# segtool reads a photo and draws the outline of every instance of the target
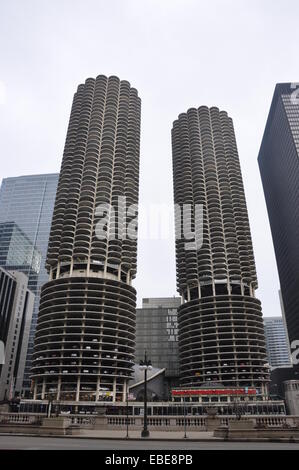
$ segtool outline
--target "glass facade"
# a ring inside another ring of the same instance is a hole
[[[135,208],[138,203],[140,128],[141,101],[136,90],[125,80],[120,80],[115,76],[98,75],[95,79],[89,78],[79,85],[74,96],[66,139],[51,227],[47,260],[47,268],[51,279],[42,287],[38,319],[35,337],[32,372],[33,398],[82,401],[101,401],[103,388],[113,401],[125,401],[128,383],[133,373],[136,311],[136,291],[130,283],[136,276],[137,244],[135,237],[125,235],[133,234],[132,224],[136,228],[136,213],[122,218],[119,206]],[[107,208],[107,203],[116,208],[115,215],[109,209],[109,216],[104,220],[98,209]]]
[[[177,309],[181,304],[181,299],[177,297],[173,298],[149,298],[143,299],[142,308],[136,309],[136,346],[135,361],[138,365],[140,361],[144,359],[144,355],[145,349],[154,368],[166,368],[165,375],[166,378],[179,378],[178,341]]]
[[[14,269],[24,271],[26,274],[30,271],[37,274],[40,272],[41,264],[41,252],[37,249],[34,246],[28,237],[23,233],[15,222],[5,222],[0,224],[0,266],[4,266],[8,269]]]
[[[0,223],[2,227],[2,257],[5,251],[4,247],[10,239],[10,248],[6,249],[7,261],[27,274],[29,279],[28,287],[35,295],[34,307],[30,332],[23,387],[28,394],[31,384],[29,377],[35,330],[39,307],[40,291],[42,285],[48,281],[48,274],[45,268],[45,262],[47,251],[49,235],[59,175],[55,174],[42,174],[7,178],[3,179],[0,191]],[[10,238],[8,229],[9,225],[13,227]],[[24,265],[28,260],[28,255],[30,261],[26,270]],[[17,266],[22,259],[23,269]],[[25,245],[20,249],[20,243]]]
[[[291,365],[287,340],[287,336],[284,324],[282,317],[264,317],[264,324],[267,349],[269,363],[272,368],[282,366],[289,366]]]
[[[299,235],[299,107],[298,88],[299,84],[283,83],[276,86],[265,130],[259,154],[258,159],[268,213],[275,252],[281,288],[282,297],[289,338],[290,342],[299,339],[299,253],[298,245]]]

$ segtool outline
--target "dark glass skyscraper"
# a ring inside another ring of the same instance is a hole
[[[259,165],[271,229],[279,276],[286,321],[290,343],[294,340],[299,340],[299,84],[283,83],[276,86],[258,158]]]
[[[28,176],[12,177],[3,179],[0,191],[0,218],[1,260],[2,266],[24,272],[28,277],[28,287],[35,295],[33,312],[24,377],[24,389],[29,392],[31,384],[29,377],[36,323],[38,312],[41,286],[49,279],[45,267],[45,262],[58,180],[58,174],[41,174]],[[30,253],[33,257],[28,265],[26,259],[30,259]],[[22,265],[17,264],[21,261]]]
[[[136,292],[131,283],[136,273],[137,240],[134,235],[135,206],[138,202],[139,172],[140,122],[141,103],[136,90],[126,81],[121,81],[115,76],[107,77],[100,75],[96,79],[90,78],[79,86],[74,96],[64,151],[51,229],[47,259],[47,264],[50,280],[43,286],[35,341],[35,348],[32,375],[34,382],[34,398],[51,398],[73,401],[100,401],[103,389],[110,400],[125,400],[128,381],[131,375],[134,358],[136,306]]]
[[[174,201],[177,206],[176,215],[176,239],[177,287],[184,300],[178,311],[178,326],[181,382],[183,386],[197,386],[204,383],[217,382],[230,387],[256,387],[266,394],[268,377],[266,365],[267,359],[260,300],[255,297],[257,281],[251,237],[242,178],[232,119],[224,112],[215,107],[210,108],[203,106],[197,109],[193,108],[180,115],[173,125],[172,134]],[[193,246],[187,239],[193,233],[197,242]]]

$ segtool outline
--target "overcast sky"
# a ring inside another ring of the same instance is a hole
[[[171,140],[170,132],[173,123],[179,113],[200,105],[215,106],[227,111],[234,122],[247,200],[259,282],[258,296],[262,301],[264,315],[280,315],[280,308],[278,295],[279,283],[271,236],[257,161],[257,156],[276,82],[299,82],[298,46],[299,42],[299,4],[296,0],[27,0],[0,0],[0,153],[1,157],[0,178],[30,174],[59,172],[73,95],[78,84],[99,74],[114,75],[127,80],[137,89],[142,100],[140,203],[146,205],[160,203],[173,204]],[[138,271],[135,285],[140,303],[142,297],[172,296],[176,294],[174,237],[167,240],[140,240],[138,248]]]

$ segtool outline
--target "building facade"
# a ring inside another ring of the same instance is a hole
[[[22,271],[26,273],[37,274],[40,272],[41,264],[41,253],[36,249],[31,241],[15,222],[5,222],[0,224],[0,266],[4,266],[8,269],[14,269]]]
[[[147,397],[148,401],[161,401],[167,399],[169,395],[165,395],[165,369],[161,369],[153,367],[152,369],[147,371]],[[134,376],[132,377],[132,381],[130,381],[128,391],[128,400],[144,401],[144,385],[145,380],[144,375],[144,371],[140,369],[139,364],[135,364],[134,369]]]
[[[282,317],[276,317],[264,317],[264,325],[268,358],[269,365],[273,368],[283,366],[290,366],[291,364],[288,341],[287,340],[287,336],[284,324]]]
[[[286,406],[289,415],[298,416],[299,414],[299,380],[292,380],[288,381],[284,381],[284,385],[285,396]]]
[[[286,340],[288,349],[288,353],[290,358],[290,363],[292,363],[292,357],[291,353],[290,342],[288,334],[288,330],[287,325],[285,313],[282,296],[281,294],[281,290],[279,288],[278,295],[279,293],[279,298],[281,310],[282,319],[283,321],[284,329],[286,336]],[[296,363],[296,360],[295,361]]]
[[[60,174],[47,255],[47,264],[50,280],[43,286],[36,334],[32,376],[34,383],[34,399],[49,398],[79,402],[83,400],[100,401],[103,389],[114,401],[125,399],[134,361],[136,306],[136,291],[131,285],[136,273],[137,239],[136,206],[138,202],[139,170],[140,124],[141,102],[136,90],[126,81],[121,81],[115,76],[107,77],[100,75],[96,79],[90,78],[79,86],[74,96]]]
[[[5,346],[5,362],[0,368],[0,400],[6,399],[10,399],[21,394],[23,382],[26,356],[28,347],[29,335],[34,303],[34,295],[28,288],[28,278],[24,273],[16,271],[7,271],[0,267],[0,297],[6,291],[6,299],[4,298],[4,302],[0,301],[0,319],[7,314],[6,305],[10,306],[9,314],[6,318],[4,331],[5,335],[3,342]],[[2,332],[2,325],[0,330]]]
[[[136,346],[135,361],[138,365],[142,359],[143,361],[145,350],[154,368],[165,369],[165,378],[164,397],[168,397],[171,387],[178,385],[179,372],[178,339],[177,310],[181,303],[181,298],[175,297],[169,298],[144,298],[142,301],[142,308],[136,309]]]
[[[15,292],[16,284],[12,276],[7,272],[3,269],[0,268],[0,322],[0,339],[5,345],[7,340],[8,334],[9,326],[11,319],[13,308],[13,304]]]
[[[299,231],[299,111],[298,84],[281,83],[276,85],[259,153],[258,160],[270,224],[279,276],[284,309],[290,343],[299,339],[299,251],[298,247]]]
[[[33,255],[28,265],[23,257],[20,270],[28,276],[28,288],[35,294],[34,303],[24,378],[23,389],[25,396],[30,393],[31,381],[29,376],[31,365],[35,331],[38,312],[41,286],[49,279],[45,267],[45,263],[52,217],[59,174],[42,174],[28,176],[12,177],[3,179],[0,191],[0,222],[2,229],[2,238],[1,249],[3,266],[11,269],[19,270],[20,257],[29,253]]]
[[[255,296],[257,281],[251,236],[237,148],[232,120],[226,112],[204,106],[197,109],[193,108],[181,114],[173,124],[172,135],[173,168],[176,235],[177,288],[184,302],[178,310],[180,369],[182,386],[197,386],[215,382],[230,387],[254,387],[266,394],[269,377],[261,307],[261,303]]]

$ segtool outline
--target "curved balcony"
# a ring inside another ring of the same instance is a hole
[[[82,377],[93,377],[101,382],[109,378],[116,379],[121,384],[130,377],[134,357],[135,339],[135,310],[136,294],[133,288],[121,282],[98,278],[84,278],[77,280],[73,278],[67,278],[48,282],[43,288],[41,296],[40,313],[37,325],[32,373],[32,377],[36,384],[45,383],[45,394],[49,389],[54,380],[61,380],[65,385],[69,380],[82,381]]]
[[[188,386],[200,382],[205,382],[209,378],[214,381],[220,381],[225,385],[229,386],[233,384],[237,386],[249,382],[250,386],[258,387],[270,380],[265,365],[267,359],[265,341],[260,302],[256,299],[244,296],[222,295],[214,297],[209,297],[188,302],[179,307],[178,314],[179,338],[179,348],[182,378],[182,386]],[[258,373],[253,369],[259,369]]]

